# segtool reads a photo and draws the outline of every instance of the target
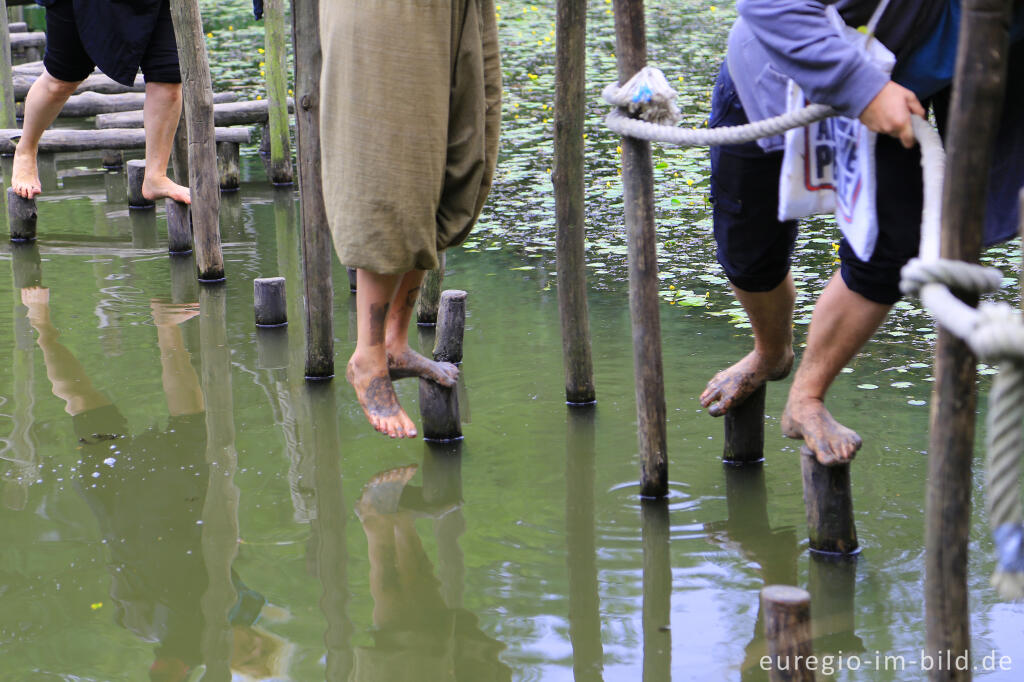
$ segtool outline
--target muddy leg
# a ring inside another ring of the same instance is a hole
[[[427,272],[420,270],[412,270],[404,276],[393,300],[388,315],[386,331],[386,348],[390,373],[393,379],[417,376],[426,378],[448,387],[454,386],[458,378],[459,369],[451,363],[434,361],[412,350],[408,341],[408,330],[419,293],[420,286]]]

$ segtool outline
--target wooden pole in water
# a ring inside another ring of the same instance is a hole
[[[138,159],[128,161],[126,168],[128,191],[128,205],[129,209],[151,209],[155,207],[155,202],[144,197],[142,191],[145,173],[145,161]]]
[[[306,377],[313,379],[331,378],[334,374],[333,319],[333,287],[331,269],[333,246],[327,221],[320,170],[320,79],[322,56],[319,34],[319,0],[294,0],[292,6],[295,77],[297,144],[303,249],[306,314]]]
[[[927,654],[963,655],[970,650],[969,610],[967,582],[968,547],[971,506],[973,445],[975,436],[976,384],[976,358],[965,343],[940,326],[936,350],[932,401],[926,515],[926,602]],[[1008,35],[1013,0],[964,0],[947,131],[946,181],[943,188],[941,257],[977,263],[980,255],[989,170],[1005,92]],[[971,671],[931,670],[930,680],[970,680]]]
[[[801,464],[804,498],[810,550],[827,554],[850,555],[859,551],[859,547],[853,513],[852,495],[850,481],[850,463],[827,466],[820,464],[811,450],[806,446],[801,446]]]
[[[26,199],[16,194],[13,188],[7,187],[6,192],[10,237],[12,242],[30,242],[36,240],[37,218],[37,211],[35,199]]]
[[[285,279],[282,277],[254,278],[254,301],[255,323],[257,327],[279,327],[287,325],[287,302],[285,288]]]
[[[806,590],[788,585],[768,585],[762,589],[760,598],[765,618],[765,634],[768,644],[768,656],[770,660],[769,679],[773,682],[795,681],[804,682],[814,682],[815,675],[807,663],[813,656],[810,613],[810,595]]]
[[[166,216],[168,231],[168,252],[172,254],[180,254],[191,253],[193,249],[191,214],[189,205],[167,198],[165,202]]]
[[[283,0],[264,0],[265,55],[265,66],[267,98],[269,103],[268,122],[270,133],[270,162],[268,168],[270,182],[275,185],[288,185],[293,183],[287,97],[285,15]]]
[[[465,325],[467,292],[460,290],[446,290],[441,295],[437,323],[437,331],[433,356],[436,361],[449,362],[457,364],[462,363],[463,353],[463,341]]]
[[[188,134],[184,111],[183,111],[176,130],[171,151],[171,162],[173,173],[173,180],[179,184],[187,186],[189,181],[188,158]]]
[[[558,0],[556,6],[556,65],[554,115],[554,171],[552,176],[555,198],[558,287],[565,373],[566,401],[570,404],[586,404],[596,401],[588,314],[584,217],[584,155],[583,132],[585,112],[585,82],[586,0]]]
[[[13,128],[17,126],[16,120],[10,38],[8,25],[6,0],[0,0],[0,128]]]
[[[729,464],[736,465],[764,462],[764,416],[766,393],[766,386],[763,385],[739,404],[732,407],[724,416],[724,436],[723,461]]]
[[[634,352],[639,448],[642,461],[641,496],[662,497],[668,493],[666,417],[662,362],[658,290],[656,240],[653,209],[653,174],[650,145],[647,141],[624,137],[622,141],[622,175],[624,190],[625,220],[628,236],[630,288],[630,305]],[[617,57],[619,82],[624,83],[646,65],[646,42],[643,0],[614,0]]]
[[[425,440],[442,441],[457,440],[463,438],[456,387],[445,387],[429,379],[421,378],[419,384],[419,402],[423,425],[423,435]],[[467,295],[465,291],[451,290],[442,293],[433,358],[437,361],[461,363],[465,315],[465,300]]]
[[[238,190],[240,186],[240,159],[239,144],[232,142],[216,142],[218,167],[219,185],[221,191],[233,192]]]
[[[438,268],[428,271],[420,288],[420,294],[417,300],[416,313],[417,325],[424,326],[436,325],[441,292],[446,264],[446,252],[441,252],[438,256],[439,263]]]
[[[212,84],[198,0],[181,0],[171,4],[171,9],[182,75],[184,105],[188,134],[188,154],[189,178],[198,278],[202,282],[222,281],[225,277],[224,263],[219,232],[219,215],[220,193],[218,180],[216,143],[213,114],[213,97]]]

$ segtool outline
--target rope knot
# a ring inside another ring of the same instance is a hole
[[[1009,361],[1021,362],[1024,358],[1024,329],[1018,312],[1005,303],[987,303],[979,306],[975,327],[966,341],[976,355],[981,359],[990,363]]]
[[[602,95],[606,102],[615,106],[626,108],[633,117],[661,125],[675,125],[682,118],[675,101],[678,96],[661,71],[654,67],[646,66],[620,87],[617,83],[608,84],[603,90]]]
[[[953,290],[980,295],[998,290],[1002,282],[1002,273],[997,269],[950,259],[940,259],[925,261],[919,258],[913,258],[902,268],[900,288],[904,294],[917,296],[926,284],[942,284]]]

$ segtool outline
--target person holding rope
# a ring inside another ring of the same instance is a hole
[[[32,199],[41,192],[37,163],[38,145],[43,132],[53,123],[69,97],[96,66],[112,79],[126,86],[132,86],[140,64],[146,81],[146,91],[143,111],[146,140],[145,174],[142,189],[143,196],[151,200],[168,198],[190,204],[190,190],[173,182],[166,173],[174,138],[181,112],[181,81],[177,50],[168,0],[138,0],[129,4],[116,2],[93,2],[89,0],[37,0],[46,10],[47,40],[43,72],[32,85],[25,99],[23,127],[13,158],[12,187],[21,198]]]
[[[425,272],[438,267],[438,253],[465,240],[478,217],[491,185],[496,161],[500,118],[501,79],[494,0],[452,0],[448,3],[403,3],[343,0],[319,4],[323,59],[321,115],[322,174],[327,215],[339,261],[357,270],[357,343],[345,373],[370,424],[391,438],[416,437],[416,427],[399,404],[390,377],[418,375],[452,387],[459,372],[453,364],[433,362],[410,349],[408,326]]]
[[[784,113],[787,79],[792,78],[812,102],[829,105],[880,134],[876,146],[878,238],[869,259],[860,260],[844,237],[839,244],[839,266],[815,304],[803,357],[792,384],[781,424],[785,436],[804,440],[822,465],[849,461],[862,444],[859,434],[839,423],[825,407],[825,396],[833,380],[876,331],[899,296],[900,269],[918,252],[923,195],[919,151],[914,145],[911,115],[925,116],[925,104],[934,100],[941,131],[953,73],[960,16],[959,0],[896,1],[883,8],[876,36],[897,58],[891,79],[853,45],[841,39],[826,15],[826,2],[806,0],[742,0],[736,5],[740,16],[730,33],[727,57],[714,88],[710,127],[738,125]],[[712,416],[721,416],[767,382],[788,377],[794,361],[792,326],[795,291],[789,264],[797,234],[796,221],[777,221],[783,140],[781,136],[744,144],[716,147],[711,149],[713,220],[718,259],[750,320],[754,335],[754,350],[713,377],[699,399]],[[1024,180],[1024,93],[1014,85],[1024,74],[1024,2],[1017,0],[1010,58],[1011,72],[989,194],[985,244],[1008,239],[1016,233],[1016,191]],[[841,0],[835,4],[847,25],[862,26],[880,5],[876,0]]]

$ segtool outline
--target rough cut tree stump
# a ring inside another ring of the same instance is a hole
[[[287,325],[287,306],[285,286],[285,279],[280,277],[254,279],[254,301],[255,321],[256,327],[279,327]]]
[[[766,393],[766,386],[763,385],[739,404],[732,407],[724,416],[724,438],[723,461],[728,464],[739,465],[764,462],[764,413]]]
[[[142,191],[145,173],[145,161],[136,159],[128,162],[126,168],[128,191],[128,207],[131,209],[149,209],[154,208],[155,204],[152,200],[148,199],[143,196]]]
[[[447,290],[442,293],[438,312],[436,340],[433,355],[435,360],[457,364],[462,363],[463,353],[463,342],[466,313],[466,304],[467,292],[459,290]]]
[[[103,149],[101,163],[105,169],[121,169],[124,165],[124,153],[120,150],[104,150]]]
[[[193,252],[193,242],[190,205],[170,199],[165,199],[165,203],[168,232],[168,251],[172,254],[184,254]]]
[[[764,625],[770,661],[769,678],[772,682],[814,682],[815,677],[808,662],[813,655],[810,612],[810,595],[806,590],[786,585],[768,585],[761,590],[762,611],[765,615]]]
[[[26,199],[16,194],[13,188],[7,188],[7,202],[11,241],[18,242],[30,242],[36,240],[37,211],[35,199]]]
[[[854,520],[849,463],[827,466],[821,465],[807,446],[801,446],[801,464],[805,507],[808,527],[810,549],[815,552],[840,555],[850,555],[859,552],[859,547]]]
[[[419,402],[423,425],[423,432],[425,440],[442,441],[459,440],[462,436],[457,387],[446,387],[428,379],[421,378],[419,386]],[[460,362],[462,358],[462,349],[465,324],[465,300],[467,295],[465,291],[451,290],[442,293],[438,319],[439,319],[433,356],[436,361]]]

